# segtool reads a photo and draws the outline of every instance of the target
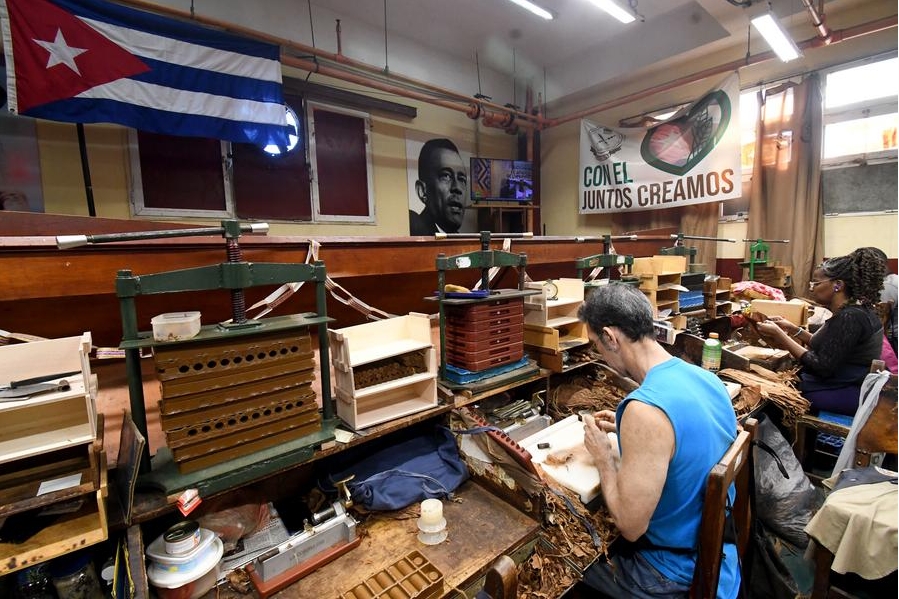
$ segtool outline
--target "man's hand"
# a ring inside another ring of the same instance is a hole
[[[584,445],[599,470],[601,463],[613,464],[617,470],[618,462],[618,448],[613,446],[607,432],[614,432],[615,428],[614,424],[615,414],[609,411],[602,411],[595,416],[586,414],[582,416],[584,427]],[[611,415],[611,425],[608,420],[608,415]]]
[[[596,425],[602,430],[607,433],[616,432],[616,417],[615,412],[608,410],[602,410],[593,415]]]

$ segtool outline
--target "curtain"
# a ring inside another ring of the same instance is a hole
[[[760,93],[758,125],[749,206],[748,237],[752,239],[790,239],[789,243],[770,243],[769,264],[793,265],[793,293],[804,297],[814,267],[823,259],[823,211],[821,193],[821,158],[823,130],[822,118],[823,106],[820,80],[817,74],[812,74],[798,84],[787,83]]]

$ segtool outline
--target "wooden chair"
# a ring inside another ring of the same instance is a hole
[[[518,577],[517,568],[513,559],[506,555],[502,555],[495,559],[485,577],[485,583],[482,591],[477,594],[477,599],[517,599]]]
[[[820,433],[846,438],[850,431],[850,426],[822,419],[816,415],[806,414],[797,418],[795,425],[795,432],[794,451],[800,463],[812,481],[819,484],[824,477],[814,473],[810,461],[812,447],[819,432]],[[886,364],[881,360],[873,360],[870,369],[872,373],[884,370]],[[870,454],[865,463],[856,465],[868,465],[870,461]],[[895,436],[895,421],[893,430]]]
[[[878,453],[888,453],[897,454],[899,450],[899,436],[897,436],[897,389],[897,376],[892,374],[883,387],[872,412],[856,438],[856,445],[854,467],[862,468],[870,465],[871,455]],[[830,573],[834,558],[834,553],[815,542],[814,558],[815,564],[815,575],[812,595],[812,599],[824,599],[830,596],[853,597],[830,585]]]
[[[891,318],[894,302],[892,301],[888,301],[884,302],[879,302],[874,305],[876,311],[881,321],[885,332],[887,331]]]
[[[736,532],[737,554],[742,558],[749,543],[750,537],[752,479],[753,473],[751,443],[755,437],[758,422],[751,418],[746,420],[741,431],[734,442],[721,459],[712,469],[708,478],[704,499],[699,535],[698,554],[690,594],[691,598],[706,599],[715,597],[719,581],[724,539],[727,499],[727,492],[732,482],[736,487],[736,498],[731,512]]]

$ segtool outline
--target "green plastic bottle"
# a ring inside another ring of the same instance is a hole
[[[712,332],[704,343],[702,352],[701,367],[712,372],[716,372],[720,369],[721,357],[721,343],[718,338],[718,333]]]

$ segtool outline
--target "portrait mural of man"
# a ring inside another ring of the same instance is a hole
[[[410,201],[409,217],[410,235],[417,236],[429,236],[439,232],[448,233],[466,232],[464,224],[467,208],[471,205],[467,161],[452,141],[445,138],[434,138],[425,142],[418,153],[417,176],[414,182],[413,194],[416,201]]]

